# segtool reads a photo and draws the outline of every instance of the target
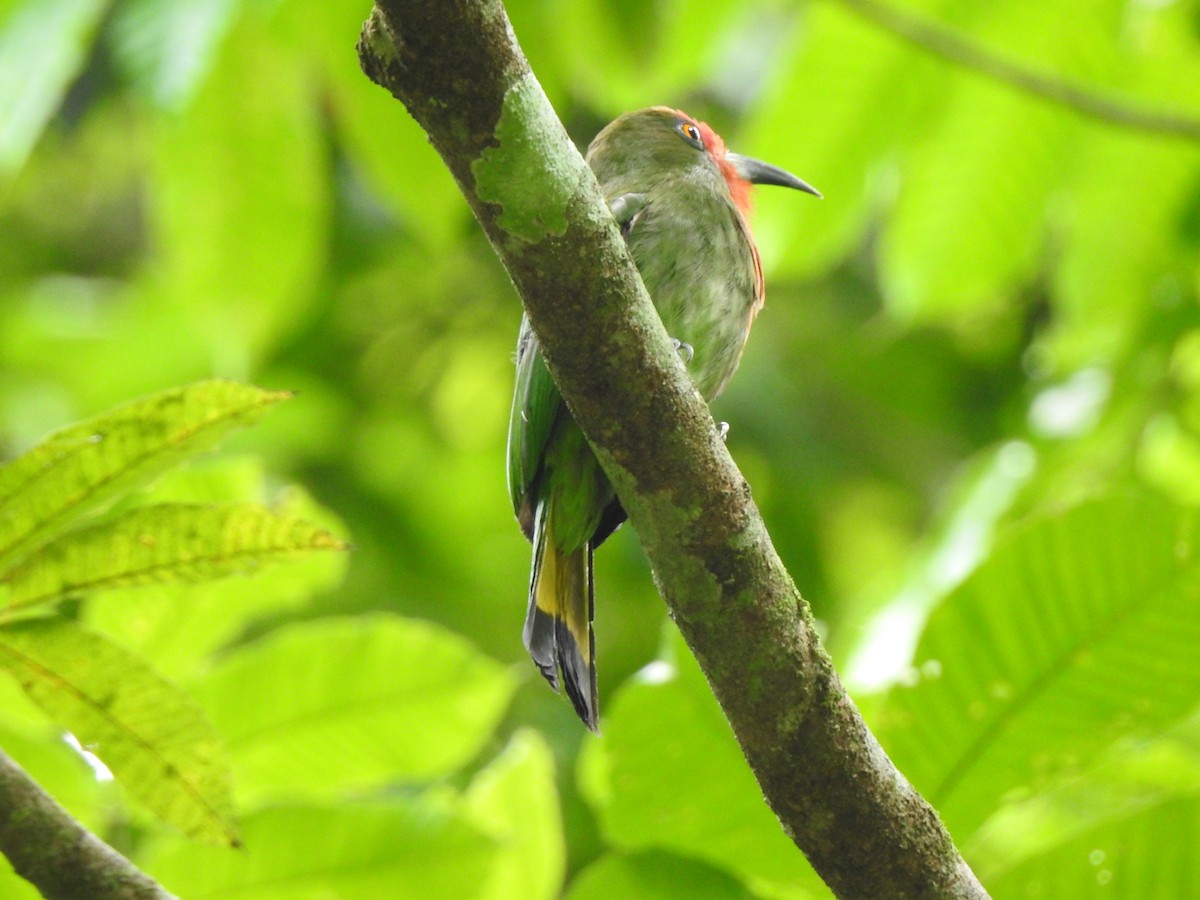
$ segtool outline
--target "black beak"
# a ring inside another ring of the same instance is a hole
[[[817,189],[802,180],[782,169],[759,160],[728,151],[724,157],[733,165],[736,172],[744,179],[754,184],[774,185],[797,189],[811,194],[819,198],[823,196]]]

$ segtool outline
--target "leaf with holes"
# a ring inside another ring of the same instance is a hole
[[[194,582],[254,571],[270,562],[322,550],[344,550],[348,545],[328,532],[299,518],[279,515],[254,505],[210,505],[177,503],[135,508],[114,520],[68,534],[35,552],[2,579],[10,584],[9,606],[24,606],[55,600],[68,594],[155,583]]]
[[[73,522],[125,492],[143,486],[174,465],[213,448],[230,430],[254,422],[266,409],[291,395],[228,382],[208,381],[157,393],[62,429],[14,461],[0,468],[0,570],[70,526]]]
[[[24,621],[0,627],[0,667],[14,676],[33,700],[110,768],[127,792],[154,813],[192,838],[230,845],[239,843],[234,820],[230,769],[219,737],[195,702],[132,654],[68,620],[56,618]]]
[[[874,722],[882,742],[899,767],[938,810],[961,840],[983,821],[1006,793],[1021,788],[1038,790],[1082,766],[1119,737],[1156,731],[1193,710],[1200,692],[1200,560],[1194,540],[1194,517],[1152,497],[1119,495],[1085,503],[1067,512],[1030,522],[1010,538],[931,617],[917,650],[916,669],[925,677],[914,686],[894,688]]]

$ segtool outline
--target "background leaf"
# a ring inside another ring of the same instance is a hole
[[[819,880],[780,829],[767,805],[693,657],[677,635],[670,641],[671,662],[655,662],[613,700],[610,715],[602,724],[604,740],[589,745],[581,776],[610,841],[627,850],[664,849],[704,860],[735,873],[756,892],[782,897],[805,897],[811,889],[823,894]],[[707,810],[722,810],[719,818],[708,815]]]
[[[5,576],[9,584],[9,606],[20,606],[46,602],[73,593],[155,583],[208,580],[238,573],[252,572],[265,564],[314,551],[348,549],[345,543],[328,532],[299,518],[279,516],[267,509],[251,506],[207,506],[195,504],[161,504],[133,509],[111,521],[74,532],[37,551]]]
[[[129,794],[160,817],[193,838],[229,845],[237,843],[229,769],[218,737],[192,699],[152,671],[144,663],[100,636],[62,619],[7,624],[0,628],[0,665],[20,682],[30,697],[85,746],[101,757]]]
[[[105,0],[29,0],[0,9],[0,185],[20,169],[41,133],[58,108],[68,87],[83,66],[96,30],[109,5]]]
[[[302,890],[355,892],[351,883],[298,876],[308,859],[365,861],[364,896],[543,894],[825,896],[770,816],[701,679],[675,642],[634,531],[621,528],[596,555],[596,628],[604,738],[584,736],[568,704],[538,678],[520,641],[531,550],[513,522],[502,469],[519,302],[444,165],[402,106],[363,76],[354,49],[367,10],[353,0],[0,0],[0,111],[0,263],[0,460],[0,537],[2,574],[55,539],[153,504],[252,504],[311,521],[355,547],[220,581],[123,587],[59,600],[58,609],[206,698],[232,747],[242,813],[255,823],[277,804],[347,835],[348,844],[318,849],[284,826],[246,860],[230,853],[235,890],[261,897],[269,872]],[[793,170],[825,191],[823,202],[766,187],[756,192],[753,231],[764,261],[768,299],[731,386],[714,405],[780,554],[813,609],[841,673],[913,781],[942,796],[955,838],[994,895],[1140,896],[1188,887],[1173,879],[1196,842],[1182,828],[1200,776],[1192,640],[1190,517],[1200,499],[1200,146],[1085,116],[947,60],[835,2],[510,0],[504,4],[539,81],[580,149],[620,111],[665,103],[707,120],[734,149]],[[1195,2],[890,0],[888,8],[992,56],[1136,109],[1200,118],[1200,43]],[[180,879],[198,879],[224,852],[188,851],[111,784],[88,789],[47,769],[46,780],[137,862],[179,854]],[[207,378],[284,387],[298,395],[215,459],[193,458],[284,395],[218,386],[204,403],[178,404],[180,428],[210,423],[178,446],[131,423],[165,410],[103,411],[129,399]],[[0,678],[0,745],[62,761],[45,716],[15,684]],[[156,447],[142,467],[82,426],[21,459],[46,434],[97,414],[116,416],[129,447]],[[390,844],[357,818],[381,800],[404,807],[396,833],[435,860]],[[1089,853],[1123,860],[1103,887]],[[48,524],[30,531],[31,491]]]
[[[382,615],[295,624],[228,654],[196,687],[196,694],[226,741],[237,775],[238,790],[247,796],[325,797],[397,780],[420,781],[448,774],[473,757],[490,737],[511,696],[514,681],[504,668],[477,653],[462,639],[427,624]]]
[[[918,685],[895,688],[878,715],[884,746],[916,786],[930,797],[951,827],[962,834],[979,825],[1006,791],[1039,784],[1087,763],[1098,751],[1126,733],[1147,734],[1171,724],[1193,709],[1200,691],[1200,580],[1192,545],[1193,520],[1154,498],[1120,496],[1087,503],[1069,512],[1032,522],[996,551],[932,616],[917,651]]]
[[[147,870],[171,890],[187,897],[306,900],[328,897],[368,897],[384,892],[396,898],[476,897],[494,851],[490,841],[438,803],[409,798],[368,804],[355,804],[338,807],[284,806],[259,811],[245,820],[246,851],[241,853],[179,842],[161,845],[148,857]]]
[[[266,408],[289,396],[226,382],[206,382],[146,397],[58,432],[0,470],[0,566],[16,558],[88,512],[141,485],[189,457],[210,449],[233,428],[253,422]]]

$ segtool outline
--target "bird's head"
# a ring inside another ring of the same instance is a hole
[[[722,138],[705,123],[669,107],[653,107],[624,114],[605,127],[594,139],[588,150],[588,161],[602,185],[616,184],[623,191],[644,190],[656,180],[676,175],[693,167],[716,172],[723,178],[736,205],[743,213],[748,212],[751,186],[757,184],[776,185],[796,189],[821,197],[820,192],[804,181],[782,169],[756,159],[728,151]]]

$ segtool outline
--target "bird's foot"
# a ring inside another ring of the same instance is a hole
[[[646,207],[646,195],[642,193],[631,193],[616,196],[609,204],[610,211],[617,222],[624,237],[628,238],[641,212]]]
[[[686,367],[691,362],[694,356],[694,349],[690,344],[673,338],[671,341],[673,347]]]
[[[716,423],[719,437],[724,442],[725,442],[730,429],[729,423],[724,421],[720,421]]]

